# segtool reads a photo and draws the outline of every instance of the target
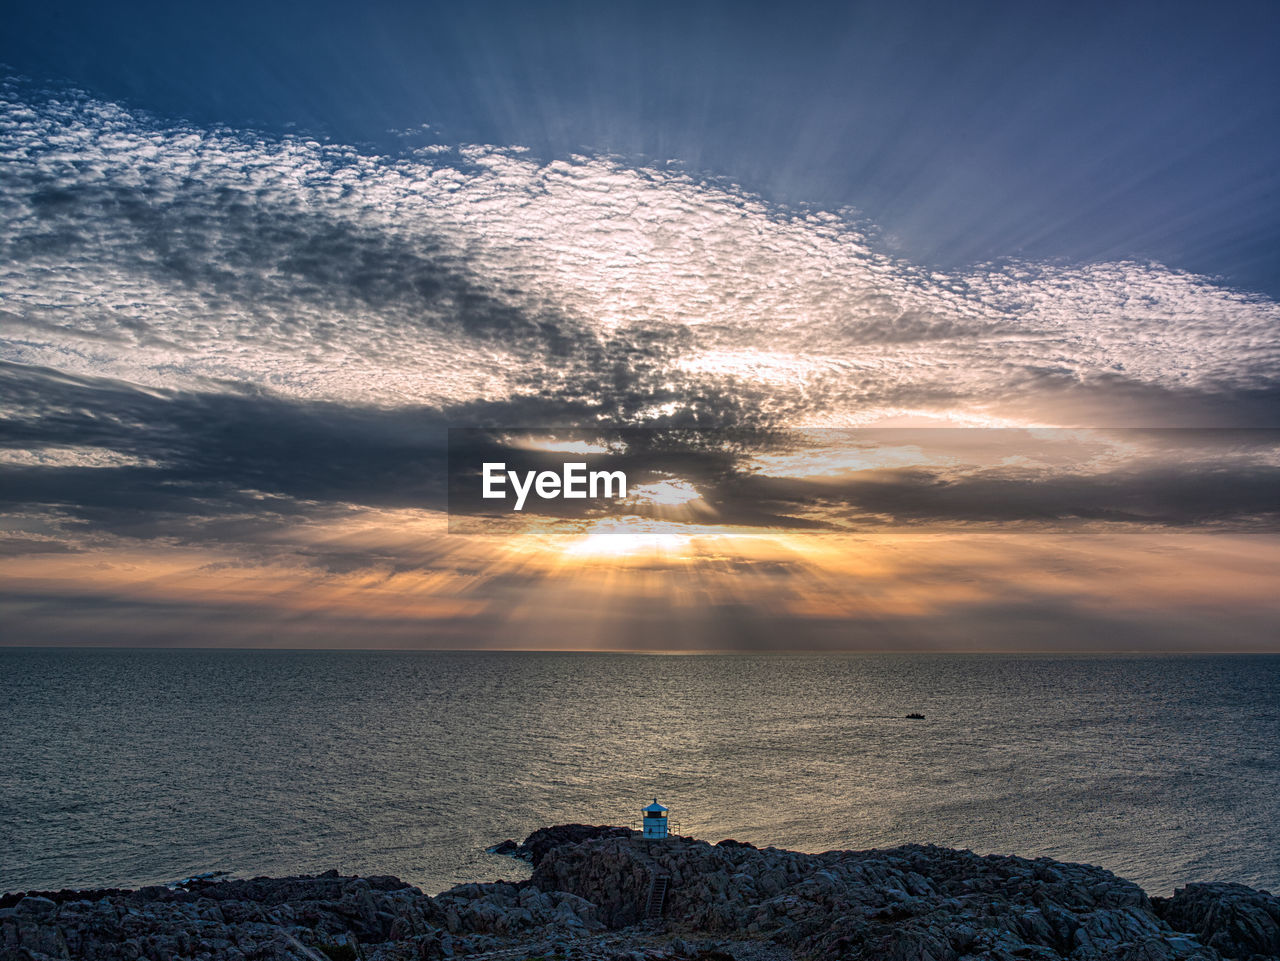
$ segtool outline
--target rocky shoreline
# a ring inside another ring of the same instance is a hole
[[[714,845],[684,837],[646,843],[625,829],[565,824],[492,849],[530,861],[534,873],[528,881],[460,885],[433,897],[393,877],[344,877],[333,871],[317,876],[239,880],[191,880],[175,886],[8,894],[0,898],[0,961],[40,961],[51,958],[241,961],[509,961],[678,961],[801,961],[844,958],[925,961],[1056,959],[1139,961],[1257,961],[1280,958],[1280,899],[1266,892],[1226,883],[1189,885],[1170,898],[1149,897],[1136,885],[1098,867],[913,845],[880,850],[807,854],[726,841]]]

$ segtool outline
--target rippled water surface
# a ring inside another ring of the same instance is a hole
[[[521,876],[522,864],[484,854],[485,846],[547,824],[571,821],[626,823],[655,794],[670,806],[684,833],[712,840],[729,837],[811,851],[922,842],[1098,863],[1161,894],[1186,881],[1221,879],[1280,889],[1280,657],[741,656],[1,650],[0,890],[162,882],[214,869],[246,875],[325,870],[395,874],[433,891],[459,881]]]

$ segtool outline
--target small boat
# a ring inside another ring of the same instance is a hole
[[[913,712],[906,715],[907,719],[917,720],[921,720],[925,719],[925,715],[918,713]]]

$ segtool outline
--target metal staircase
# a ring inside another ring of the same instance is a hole
[[[653,876],[644,913],[644,920],[655,920],[661,918],[665,904],[665,900],[670,883],[670,876],[663,874]]]

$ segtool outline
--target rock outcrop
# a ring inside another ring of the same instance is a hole
[[[1190,884],[1176,891],[1172,898],[1153,898],[1155,913],[1175,929],[1192,933],[1206,945],[1215,949],[1225,958],[1249,960],[1280,957],[1280,898],[1238,884],[1224,883]]]
[[[634,834],[631,830],[622,827],[567,824],[538,829],[519,844],[512,840],[507,840],[489,849],[490,853],[514,857],[527,861],[536,867],[548,853],[555,849],[577,844],[590,840],[609,838],[629,838]]]
[[[0,902],[0,961],[41,961],[52,958],[256,961],[263,959],[398,961],[545,959],[760,961],[843,959],[934,961],[1053,959],[1140,961],[1253,961],[1280,957],[1280,902],[1270,894],[1233,884],[1192,884],[1169,898],[1149,899],[1139,887],[1097,867],[911,845],[884,850],[828,852],[814,855],[730,842],[713,845],[683,837],[647,843],[621,828],[567,825],[537,832],[505,850],[535,865],[529,881],[462,885],[432,897],[392,877],[318,876],[189,882],[134,891],[64,891],[5,896]],[[656,877],[669,879],[659,918],[644,918]]]

